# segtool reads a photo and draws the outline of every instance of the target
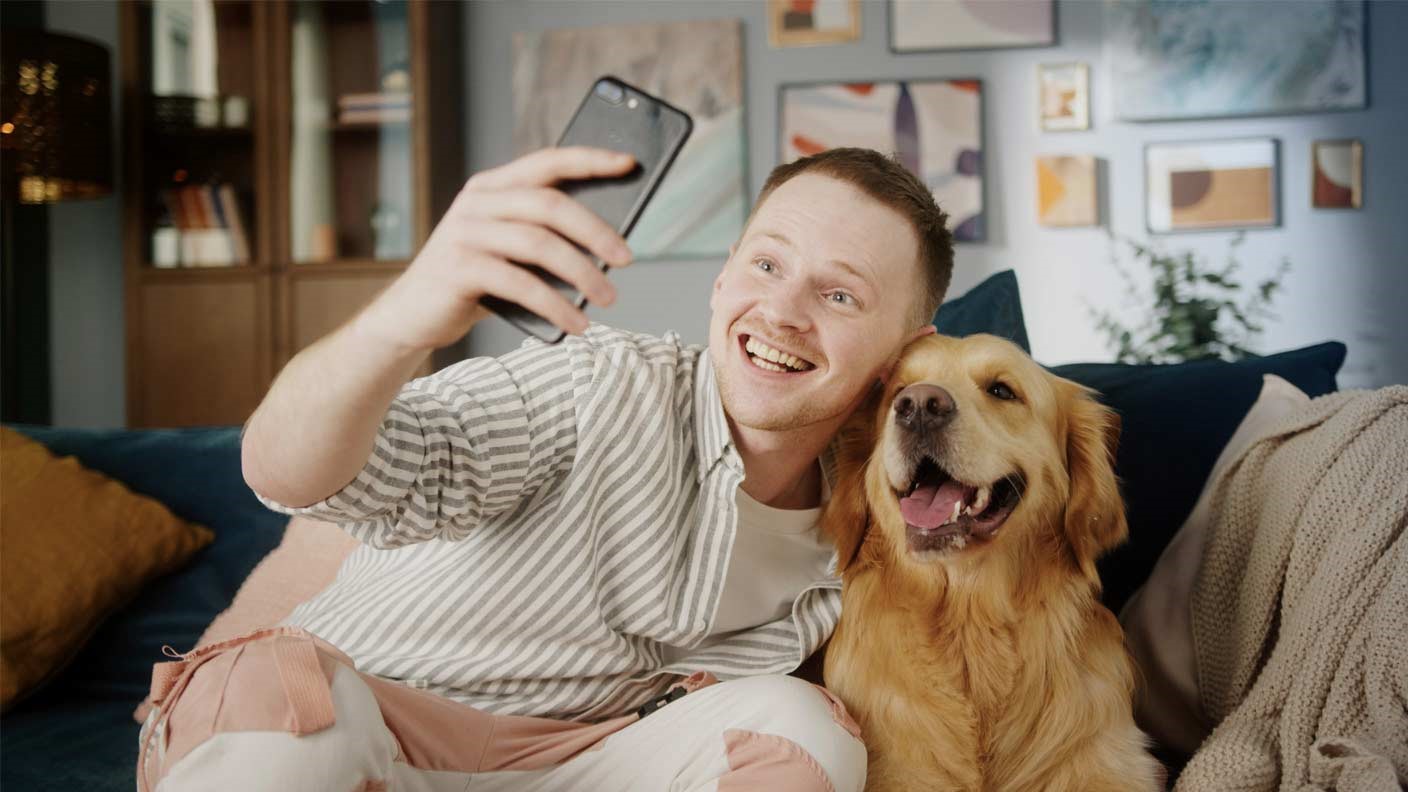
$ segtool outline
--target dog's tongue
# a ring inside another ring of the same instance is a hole
[[[900,506],[903,517],[909,525],[924,529],[933,529],[951,521],[954,511],[954,505],[965,500],[970,489],[955,480],[949,479],[938,486],[930,484],[922,484],[912,493],[901,500]]]

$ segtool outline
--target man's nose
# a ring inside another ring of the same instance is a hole
[[[790,286],[783,286],[770,290],[759,303],[765,319],[774,327],[784,327],[799,332],[807,332],[811,326],[811,319],[804,289]]]
[[[913,431],[937,431],[949,423],[957,411],[956,403],[950,393],[942,387],[926,383],[916,383],[901,390],[894,400],[893,407],[895,411],[897,423],[903,428]]]

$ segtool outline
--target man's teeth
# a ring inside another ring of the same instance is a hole
[[[787,353],[782,352],[750,337],[745,346],[747,351],[753,356],[754,362],[764,369],[775,371],[784,371],[788,369],[799,371],[806,370],[812,366],[807,362]],[[769,363],[775,365],[765,365]]]

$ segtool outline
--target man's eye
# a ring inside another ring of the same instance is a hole
[[[1016,394],[1005,384],[1001,382],[997,382],[988,387],[987,393],[1001,400],[1009,401],[1016,400]]]
[[[759,258],[754,260],[755,267],[764,272],[770,273],[775,271],[775,264],[769,260],[764,258]]]

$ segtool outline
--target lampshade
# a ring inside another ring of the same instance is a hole
[[[31,29],[5,29],[0,54],[0,156],[4,169],[3,187],[9,197],[27,205],[106,195],[112,191],[110,130],[111,126],[111,82],[108,50],[101,45],[78,38]]]

